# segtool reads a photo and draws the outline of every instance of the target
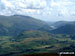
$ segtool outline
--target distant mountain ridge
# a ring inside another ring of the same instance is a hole
[[[56,28],[58,29],[51,30],[52,33],[59,34],[75,34],[75,24],[71,23],[67,24],[64,24],[66,25]]]
[[[45,25],[48,29],[49,28],[51,27],[49,26],[43,21],[36,19],[32,17],[27,16],[15,15],[13,16],[0,16],[0,27],[1,25],[0,30],[0,35],[1,35],[3,31],[3,36],[4,34],[7,35],[16,35],[23,31],[28,30],[37,30],[41,28],[42,26],[44,28]]]
[[[75,24],[75,21],[57,21],[55,22],[48,22],[48,25],[53,26],[57,28],[63,26],[67,24]]]

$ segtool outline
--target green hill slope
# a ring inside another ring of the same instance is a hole
[[[24,31],[24,30],[28,31],[26,30],[36,30],[42,27],[44,28],[45,26],[50,29],[50,27],[43,21],[27,16],[15,15],[13,16],[0,16],[0,28],[1,32],[0,30],[1,35],[0,33],[1,36],[2,34],[5,35],[18,35],[19,33]],[[4,33],[2,33],[2,32],[3,32]]]

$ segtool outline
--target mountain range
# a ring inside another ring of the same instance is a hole
[[[48,25],[54,27],[54,29],[49,32],[51,32],[57,34],[75,34],[75,21],[60,21],[56,22],[52,22],[50,25],[48,21]]]
[[[73,24],[67,24],[65,25],[60,27],[51,31],[52,33],[59,34],[75,34],[75,25]]]
[[[27,31],[28,30],[37,30],[43,28],[41,29],[46,29],[47,28],[51,29],[51,27],[47,25],[47,23],[43,21],[36,19],[32,17],[19,15],[16,15],[12,16],[0,16],[0,35],[16,35],[25,30]],[[45,28],[45,26],[46,26],[46,27]]]
[[[35,30],[46,31],[51,33],[62,34],[75,34],[75,22],[73,21],[62,21],[54,22],[49,24],[49,21],[48,23],[44,21],[36,19],[32,17],[19,15],[15,15],[11,16],[0,16],[0,35],[17,35],[24,31],[31,30]]]
[[[65,21],[51,22],[51,23],[40,20],[37,19],[29,16],[15,15],[11,16],[0,16],[0,56],[18,56],[22,54],[30,54],[45,53],[57,53],[61,51],[65,51],[66,49],[67,53],[69,51],[75,52],[75,47],[74,49],[75,45],[75,23],[74,21],[70,21],[69,23],[69,21]]]

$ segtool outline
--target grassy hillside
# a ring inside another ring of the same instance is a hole
[[[70,35],[60,35],[61,34],[57,35],[54,35],[47,32],[39,31],[24,31],[23,33],[18,36],[13,37],[9,36],[0,36],[0,54],[3,55],[3,54],[6,55],[10,55],[15,54],[13,56],[16,54],[27,54],[42,53],[56,53],[60,51],[60,49],[67,47],[69,47],[73,44],[74,45],[73,43],[75,43],[75,40],[70,38]],[[64,36],[64,38],[62,37]],[[71,51],[70,49],[69,51]]]
[[[13,16],[0,16],[0,35],[17,35],[21,32],[25,31],[26,30],[37,30],[41,28],[41,27],[44,28],[45,26],[50,29],[51,27],[46,24],[46,23],[42,21],[28,16],[15,15]]]

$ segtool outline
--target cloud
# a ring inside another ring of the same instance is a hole
[[[22,14],[27,15],[44,15],[57,16],[65,16],[63,17],[75,15],[75,0],[0,0],[0,14],[8,15],[6,14],[10,15],[15,14],[21,14],[24,15]]]

